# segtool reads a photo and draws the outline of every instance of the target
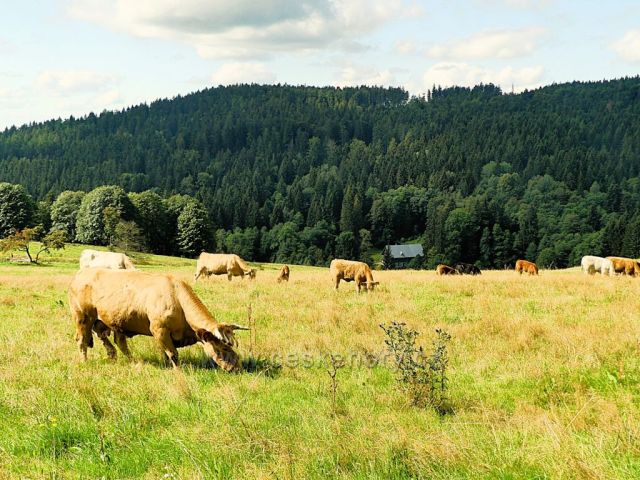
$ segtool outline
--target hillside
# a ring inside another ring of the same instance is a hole
[[[486,267],[501,267],[524,255],[547,266],[570,266],[584,253],[640,255],[640,180],[640,77],[608,81],[554,85],[510,96],[491,85],[466,88],[433,89],[426,98],[411,98],[401,89],[364,88],[329,88],[245,85],[207,89],[190,95],[79,119],[57,120],[0,132],[0,180],[24,185],[35,198],[51,202],[62,190],[89,190],[104,184],[118,185],[131,192],[153,189],[163,196],[179,193],[196,197],[207,209],[211,230],[220,230],[212,247],[224,250],[231,235],[249,259],[318,264],[335,255],[365,258],[369,249],[407,238],[422,237],[429,266],[440,261],[471,261]]]

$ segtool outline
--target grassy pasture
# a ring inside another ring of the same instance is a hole
[[[640,380],[639,343],[640,279],[588,277],[576,270],[544,271],[535,279],[508,271],[490,271],[479,277],[438,277],[432,272],[374,272],[381,287],[373,294],[356,295],[353,284],[343,284],[337,293],[333,292],[326,268],[292,267],[290,284],[276,284],[277,265],[263,265],[255,282],[216,278],[197,284],[195,290],[219,320],[246,324],[250,304],[255,326],[253,333],[240,333],[240,353],[280,363],[283,368],[228,375],[208,367],[199,346],[179,350],[183,367],[179,372],[163,367],[151,338],[136,337],[129,342],[135,359],[110,362],[97,341],[87,363],[81,363],[67,306],[66,288],[75,270],[81,246],[70,246],[42,266],[1,263],[0,271],[0,478],[143,478],[147,479],[242,478],[367,478],[390,479],[417,478],[640,478]],[[370,361],[385,350],[379,323],[402,320],[422,333],[419,340],[429,350],[435,327],[450,332],[450,396],[455,412],[442,418],[430,410],[411,407],[405,395],[396,388],[391,367]],[[144,270],[167,272],[191,281],[195,261],[147,255],[133,260]],[[348,364],[338,372],[337,406],[333,408],[325,360],[328,353],[341,354]]]

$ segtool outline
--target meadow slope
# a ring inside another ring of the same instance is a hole
[[[219,320],[247,324],[250,304],[255,330],[239,334],[241,355],[265,358],[264,365],[280,363],[282,367],[228,375],[209,367],[199,345],[180,350],[183,367],[180,371],[164,368],[151,338],[136,337],[130,341],[134,360],[108,361],[101,344],[89,351],[89,362],[81,363],[65,295],[81,246],[71,246],[42,266],[0,263],[0,478],[143,478],[147,479],[242,478],[381,478],[640,478],[639,343],[640,279],[587,277],[575,269],[543,272],[535,279],[508,271],[489,271],[478,277],[438,277],[432,272],[407,271],[373,272],[382,285],[375,293],[357,295],[352,284],[333,291],[327,269],[293,266],[289,285],[275,283],[279,265],[262,265],[255,282],[216,278],[196,284],[195,290]],[[401,320],[422,333],[418,340],[429,350],[436,327],[450,332],[450,398],[455,413],[441,417],[431,410],[412,407],[396,385],[390,364],[371,365],[371,359],[385,350],[379,323]],[[196,261],[147,255],[134,259],[143,270],[169,272],[191,282]],[[338,372],[337,407],[333,407],[325,361],[328,353],[342,354],[348,364]]]

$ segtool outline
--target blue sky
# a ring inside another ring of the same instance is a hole
[[[433,85],[470,85],[493,82],[510,91],[575,80],[600,80],[640,74],[640,2],[627,0],[594,1],[530,0],[238,0],[232,1],[202,0],[27,0],[6,2],[0,22],[0,129],[8,126],[129,106],[217,85],[249,82],[319,85],[401,85],[413,94],[422,94]]]

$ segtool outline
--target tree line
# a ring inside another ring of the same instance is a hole
[[[389,243],[420,242],[425,248],[421,266],[464,261],[488,268],[504,268],[521,256],[547,267],[575,265],[583,254],[640,256],[640,122],[640,77],[607,81],[554,85],[515,95],[504,95],[496,85],[431,89],[425,97],[412,97],[398,88],[330,88],[246,85],[214,88],[121,111],[9,128],[0,134],[0,179],[15,184],[2,189],[21,189],[29,206],[10,221],[64,230],[69,239],[86,243],[136,245],[157,253],[193,256],[203,249],[235,252],[250,260],[323,265],[334,257],[370,260],[371,253]],[[0,193],[0,216],[6,207],[5,193]],[[5,220],[0,219],[0,235],[9,231]]]

